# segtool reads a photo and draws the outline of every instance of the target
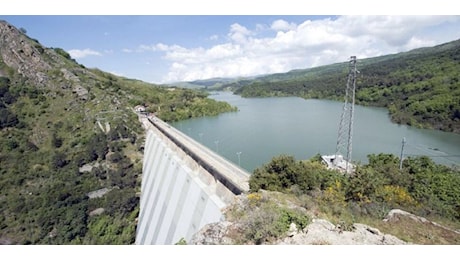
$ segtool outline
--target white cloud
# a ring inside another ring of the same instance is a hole
[[[123,47],[122,52],[128,53],[132,53],[134,51],[132,49],[124,48]]]
[[[77,59],[84,58],[88,56],[102,56],[102,54],[101,53],[94,50],[90,49],[87,48],[82,50],[76,49],[69,50],[68,52],[71,56],[73,58]]]
[[[165,44],[161,43],[159,43],[154,46],[152,46],[152,49],[155,50],[164,51],[168,51],[169,46]]]
[[[247,37],[251,35],[253,33],[250,31],[245,27],[237,23],[231,25],[229,34],[228,35],[234,42],[239,43],[245,43],[247,39]]]
[[[219,39],[219,36],[215,34],[215,35],[210,36],[209,39],[210,40],[214,41]]]
[[[172,51],[179,51],[184,50],[186,49],[178,45],[168,45],[161,43],[156,43],[158,44],[150,45],[141,45],[137,48],[136,52],[155,51],[165,51],[163,52]]]
[[[296,26],[296,24],[294,23],[290,23],[284,20],[283,20],[279,19],[281,20],[277,20],[272,23],[271,28],[272,29],[276,31],[282,31],[295,30]]]
[[[320,20],[307,20],[297,25],[283,20],[278,20],[267,26],[258,24],[254,32],[237,23],[231,25],[227,34],[229,42],[208,47],[188,48],[177,45],[168,45],[160,43],[154,45],[139,47],[144,50],[165,52],[163,58],[170,62],[169,70],[163,82],[184,81],[217,77],[229,77],[248,76],[271,73],[285,72],[293,69],[306,68],[346,61],[350,56],[355,55],[360,59],[409,50],[415,48],[443,43],[434,34],[430,36],[430,27],[435,27],[450,21],[459,22],[460,17],[438,16],[342,16],[335,19],[327,18]],[[259,36],[258,32],[264,29],[273,29],[277,33],[270,37]],[[450,40],[460,37],[459,31]]]
[[[268,26],[264,24],[256,24],[256,31],[263,31],[267,30]]]

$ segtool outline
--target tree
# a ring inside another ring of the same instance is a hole
[[[281,155],[273,158],[268,164],[264,165],[260,168],[256,169],[251,177],[249,184],[250,184],[251,190],[256,191],[259,189],[265,189],[278,191],[282,191],[283,189],[291,187],[292,185],[296,183],[296,163],[294,157],[285,155]]]

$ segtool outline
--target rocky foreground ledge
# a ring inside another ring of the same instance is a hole
[[[295,225],[291,225],[290,231],[286,237],[281,239],[274,243],[278,245],[403,245],[407,243],[394,236],[387,234],[382,234],[379,230],[363,224],[355,223],[353,231],[343,231],[339,225],[335,225],[328,221],[323,219],[313,219],[312,223],[303,230],[298,231]],[[234,244],[233,239],[228,236],[232,229],[233,223],[229,222],[210,223],[194,236],[190,243],[196,245],[230,245]]]
[[[311,217],[311,222],[301,230],[295,223],[291,223],[288,232],[275,240],[268,241],[261,244],[282,245],[402,245],[413,244],[405,241],[393,235],[383,233],[379,229],[360,223],[356,223],[346,226],[336,225],[325,219],[313,216],[304,208],[290,202],[284,206],[291,208],[296,208],[300,210]],[[243,242],[242,237],[249,226],[243,220],[233,218],[233,220],[225,220],[220,222],[208,224],[204,227],[187,243],[194,245],[224,245],[247,244],[255,244],[250,241]],[[456,236],[460,235],[460,231],[448,228],[436,223],[402,210],[398,209],[392,209],[381,222],[393,223],[397,226],[401,221],[422,229],[429,229],[433,228],[441,230],[450,236]],[[247,212],[251,210],[248,206],[249,201],[246,195],[241,195],[237,197],[233,207],[239,208],[240,212]],[[276,197],[281,193],[263,191],[263,196],[272,201],[277,200]]]

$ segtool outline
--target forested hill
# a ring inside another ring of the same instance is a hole
[[[142,157],[145,135],[134,109],[136,105],[145,105],[148,112],[154,112],[163,119],[169,121],[199,116],[212,115],[236,109],[227,104],[207,98],[207,93],[176,88],[163,88],[143,82],[115,76],[97,69],[89,69],[77,63],[63,49],[43,47],[38,41],[27,36],[24,29],[19,30],[5,21],[0,21],[0,244],[130,244],[134,242],[139,205],[140,176],[142,172]]]
[[[417,49],[407,52],[360,60],[359,53],[353,53],[349,56],[356,55],[358,59],[357,67],[360,72],[357,87],[356,99],[358,104],[388,107],[393,122],[460,133],[460,40],[451,42],[436,46]],[[297,70],[289,72],[265,76],[250,80],[242,80],[228,84],[224,84],[221,88],[231,88],[237,94],[247,97],[282,96],[298,96],[306,98],[314,98],[343,100],[348,70],[347,62],[302,70]]]

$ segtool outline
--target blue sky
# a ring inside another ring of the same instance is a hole
[[[375,16],[351,15],[344,16],[338,15],[329,16],[317,15],[309,16],[291,15],[213,15],[206,13],[202,15],[157,15],[61,15],[57,14],[49,15],[36,14],[31,15],[0,15],[0,19],[6,20],[18,28],[25,28],[29,36],[36,39],[47,47],[61,47],[80,63],[88,67],[96,67],[115,74],[155,83],[160,83],[222,77],[250,76],[271,73],[285,72],[294,69],[306,68],[349,60],[349,56],[356,55],[358,59],[405,51],[418,47],[431,46],[460,38],[460,16],[380,15]]]

